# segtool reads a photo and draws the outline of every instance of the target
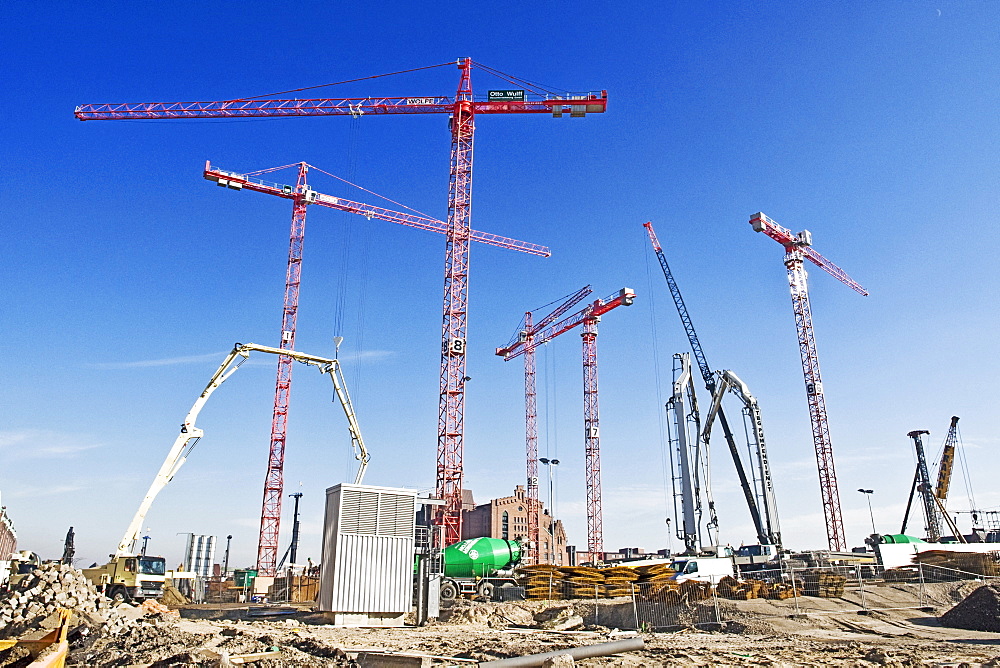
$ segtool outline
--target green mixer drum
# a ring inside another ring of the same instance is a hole
[[[444,548],[444,575],[452,577],[485,577],[515,564],[521,559],[521,546],[515,541],[483,537],[465,540]]]

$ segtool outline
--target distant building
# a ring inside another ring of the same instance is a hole
[[[517,541],[525,545],[528,540],[528,499],[525,486],[519,485],[515,487],[513,496],[498,498],[481,505],[475,505],[469,510],[463,503],[462,538],[490,537]],[[539,515],[539,562],[560,565],[569,565],[566,550],[566,536],[563,524],[560,520],[553,521],[548,509],[541,508]],[[471,502],[471,491],[466,499]]]

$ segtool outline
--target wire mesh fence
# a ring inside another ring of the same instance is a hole
[[[536,574],[524,589],[529,600],[572,601],[578,610],[583,610],[588,622],[638,630],[674,630],[682,628],[720,628],[728,622],[744,619],[748,613],[761,618],[836,614],[867,611],[917,609],[941,603],[940,593],[936,602],[932,589],[936,584],[961,581],[998,582],[1000,578],[956,569],[918,564],[904,569],[888,569],[868,564],[860,565],[762,570],[718,578],[708,582],[689,580],[681,582],[668,578],[610,586],[566,581],[553,572],[545,579]]]

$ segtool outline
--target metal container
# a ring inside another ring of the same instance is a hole
[[[202,577],[210,577],[215,554],[216,537],[212,536],[193,534],[189,534],[183,562],[184,570],[193,572]]]
[[[324,536],[318,610],[328,613],[331,623],[346,626],[402,626],[404,615],[411,610],[413,575],[416,491],[412,490],[341,483],[328,489],[324,526]]]
[[[239,588],[252,587],[254,579],[256,578],[258,571],[249,569],[238,569],[234,571],[234,585]]]

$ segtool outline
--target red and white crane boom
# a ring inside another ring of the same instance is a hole
[[[527,354],[556,337],[578,326],[582,326],[584,398],[585,457],[588,530],[588,549],[593,559],[603,559],[603,534],[600,459],[597,354],[596,344],[597,327],[602,315],[620,306],[629,306],[634,302],[635,294],[631,288],[623,288],[615,294],[596,300],[580,311],[544,327],[534,327],[536,333],[531,342],[520,341],[496,350],[496,354],[508,361],[520,355]]]
[[[293,209],[280,346],[292,350],[295,344],[297,311],[307,206],[314,204],[415,228],[442,233],[447,233],[447,223],[427,217],[404,213],[319,193],[307,184],[307,174],[311,165],[299,162],[296,186],[267,182],[249,175],[215,168],[207,161],[203,176],[221,186],[240,191],[244,189],[293,200]],[[292,370],[291,359],[281,356],[278,363],[268,466],[265,482],[257,565],[261,574],[272,574],[276,571],[278,550],[287,420],[290,399]],[[472,240],[543,256],[549,256],[548,248],[491,234],[472,231]],[[262,171],[272,173],[283,168],[274,168]]]
[[[807,230],[796,235],[758,211],[749,221],[755,231],[764,233],[782,245],[785,250],[784,262],[788,275],[813,436],[829,550],[842,551],[846,546],[833,454],[807,287],[807,273],[802,265],[808,260],[864,296],[868,295],[867,291],[837,266],[811,248],[811,233]]]
[[[528,526],[528,547],[526,560],[528,564],[538,563],[539,525],[538,472],[536,376],[535,351],[532,347],[524,353],[526,454],[527,489],[529,503]],[[515,339],[508,343],[508,347],[531,346],[538,332],[562,316],[571,308],[592,292],[591,286],[587,285],[569,296],[558,306],[536,323],[533,322],[534,312],[530,311],[525,313],[522,329],[517,332]]]
[[[468,247],[470,236],[474,118],[476,114],[529,114],[548,113],[555,117],[579,117],[606,111],[607,91],[555,95],[538,91],[542,89],[478,63],[479,68],[525,88],[521,90],[490,91],[487,100],[475,100],[471,80],[472,59],[462,58],[455,62],[461,73],[456,96],[283,99],[245,99],[202,102],[168,102],[79,105],[74,114],[80,120],[227,118],[389,114],[450,114],[451,150],[444,287],[438,432],[436,494],[446,502],[438,512],[437,523],[445,527],[444,542],[451,544],[460,541],[464,429],[464,391],[466,375],[467,294],[469,262]]]
[[[425,216],[391,210],[386,208],[321,193],[304,184],[302,195],[306,203],[355,214],[368,218],[394,223],[413,228],[443,234],[447,233],[447,222]],[[245,189],[292,200],[296,197],[296,186],[265,181],[249,173],[244,174],[214,167],[207,160],[203,175],[205,179],[216,182],[221,186],[237,190]],[[470,240],[506,249],[544,257],[551,256],[550,249],[544,246],[501,236],[495,234],[473,230]],[[309,169],[311,165],[299,163]]]

